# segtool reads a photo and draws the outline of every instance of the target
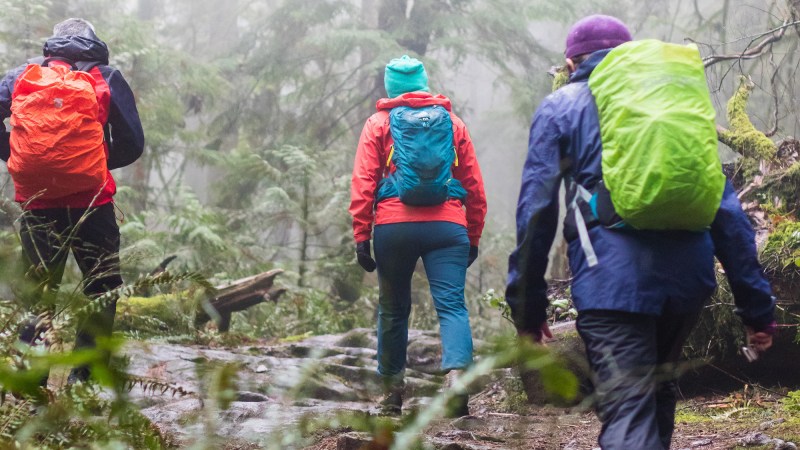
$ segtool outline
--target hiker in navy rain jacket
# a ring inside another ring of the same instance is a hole
[[[774,327],[772,292],[757,259],[753,230],[729,182],[716,217],[708,232],[668,231],[624,231],[608,229],[588,219],[589,235],[599,263],[590,268],[578,237],[574,216],[568,213],[564,228],[572,276],[572,297],[578,313],[577,328],[584,341],[596,385],[598,415],[603,424],[599,442],[603,449],[668,449],[674,425],[675,393],[674,376],[656,379],[655,366],[678,361],[683,342],[694,325],[703,306],[715,289],[714,256],[721,262],[735,297],[736,311],[746,327],[749,344],[760,352],[769,348]],[[601,142],[598,112],[586,80],[610,49],[632,39],[625,25],[610,16],[591,16],[573,25],[567,40],[567,63],[572,73],[569,84],[546,97],[534,114],[517,210],[517,247],[509,258],[509,272],[506,296],[519,334],[538,341],[551,336],[546,320],[547,288],[545,277],[549,252],[556,233],[559,208],[558,192],[562,180],[573,180],[591,191],[601,178]],[[568,188],[567,203],[571,202],[573,193]]]
[[[144,146],[144,135],[132,91],[120,72],[108,64],[109,52],[105,43],[97,37],[91,24],[83,19],[69,19],[55,25],[53,35],[43,45],[43,56],[29,62],[42,65],[47,57],[50,64],[64,64],[56,60],[64,60],[83,68],[94,78],[99,110],[99,120],[103,127],[107,169],[106,183],[100,188],[53,198],[27,198],[18,191],[15,197],[25,211],[20,220],[20,237],[26,264],[32,268],[26,273],[34,291],[21,295],[27,306],[41,313],[53,308],[53,295],[60,283],[66,261],[71,248],[84,277],[83,292],[90,297],[96,297],[123,284],[119,264],[120,236],[114,210],[113,197],[117,187],[109,171],[131,164],[141,156]],[[111,335],[116,302],[112,300],[103,305],[100,312],[87,312],[78,324],[76,348],[95,347],[95,338]],[[9,72],[0,82],[0,159],[7,162],[13,150],[10,146],[10,131],[1,122],[11,116],[13,93],[18,79],[26,68],[26,64]],[[20,339],[29,344],[39,343],[44,337],[47,321],[32,320],[21,328]],[[85,366],[70,372],[69,382],[85,381],[90,373]],[[80,227],[74,226],[82,219]],[[46,283],[47,291],[41,291]]]

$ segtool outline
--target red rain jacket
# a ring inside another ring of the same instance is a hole
[[[353,229],[356,243],[371,239],[373,225],[410,222],[445,221],[466,226],[471,246],[478,246],[485,221],[487,206],[482,177],[471,139],[464,122],[451,111],[451,102],[447,97],[440,95],[434,96],[425,92],[413,92],[389,99],[380,99],[376,105],[378,111],[367,120],[362,131],[357,150],[352,176],[350,213],[353,218]],[[454,178],[458,179],[468,194],[464,205],[460,200],[451,199],[440,205],[430,206],[411,206],[404,204],[397,198],[388,198],[375,205],[375,196],[379,182],[389,173],[395,170],[394,165],[386,166],[390,148],[393,144],[389,126],[389,109],[400,106],[420,107],[438,104],[450,111],[453,124],[454,138],[459,164],[452,168]]]

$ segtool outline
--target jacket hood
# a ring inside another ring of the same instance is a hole
[[[68,59],[75,62],[81,61],[88,62],[96,62],[104,65],[108,65],[109,52],[106,44],[102,41],[98,39],[93,39],[81,36],[65,36],[61,37],[52,37],[47,40],[43,47],[43,55],[46,57],[60,57]]]
[[[394,98],[383,98],[377,101],[376,106],[377,110],[389,110],[396,107],[403,106],[407,106],[415,108],[437,105],[444,107],[447,111],[451,111],[451,103],[450,99],[440,94],[435,95],[425,92],[417,92],[406,93]]]
[[[570,82],[578,82],[587,80],[593,71],[612,49],[604,49],[592,53],[584,62],[580,63],[576,71],[570,76]]]

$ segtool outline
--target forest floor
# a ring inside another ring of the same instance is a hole
[[[543,449],[598,449],[597,439],[600,429],[600,423],[592,411],[528,405],[517,406],[515,412],[499,412],[508,410],[502,386],[494,384],[472,398],[470,408],[473,415],[458,419],[440,419],[431,423],[424,431],[425,440],[435,448],[448,450]],[[779,394],[752,394],[752,389],[748,388],[752,395],[742,391],[730,394],[686,399],[679,403],[671,449],[797,449],[795,443],[800,442],[800,413],[787,411],[782,405]],[[372,436],[343,429],[321,432],[319,441],[306,450],[346,450],[364,448],[376,450],[389,447],[374,444]],[[371,442],[373,446],[360,447]]]
[[[588,406],[562,407],[529,405],[518,374],[511,368],[494,369],[471,384],[470,415],[456,419],[442,419],[440,414],[432,414],[444,379],[435,373],[439,341],[436,333],[412,330],[406,375],[406,403],[399,419],[377,418],[376,404],[379,394],[375,364],[375,332],[370,329],[355,329],[345,335],[316,336],[290,343],[256,343],[225,348],[160,342],[128,342],[125,349],[130,373],[140,378],[160,381],[190,394],[183,396],[161,395],[148,389],[135,388],[130,393],[143,412],[176,447],[190,447],[209,433],[201,414],[204,402],[202,368],[234,363],[237,368],[238,386],[237,400],[219,414],[214,433],[224,440],[225,449],[389,450],[391,440],[417,429],[423,430],[413,436],[426,445],[417,448],[445,450],[548,449],[595,449],[601,424]],[[672,449],[798,449],[794,443],[800,443],[800,394],[783,389],[756,388],[743,382],[725,392],[709,390],[707,386],[722,386],[724,374],[703,383],[705,394],[682,398],[678,405]],[[434,417],[429,423],[420,419],[429,413]],[[779,365],[772,365],[776,372],[784,369]],[[423,423],[414,429],[415,421]]]

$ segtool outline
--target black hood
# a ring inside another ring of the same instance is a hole
[[[47,40],[43,47],[43,55],[46,57],[62,57],[76,62],[80,61],[85,62],[96,62],[100,64],[108,65],[109,52],[106,44],[102,41],[98,39],[93,39],[81,36],[64,36],[62,37],[52,37]]]

